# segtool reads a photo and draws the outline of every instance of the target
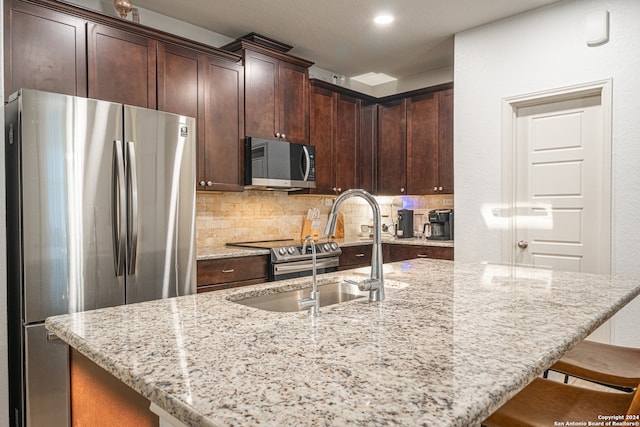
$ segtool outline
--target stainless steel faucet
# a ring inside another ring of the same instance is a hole
[[[379,205],[373,196],[365,190],[359,189],[348,189],[337,197],[331,210],[325,232],[327,236],[334,235],[336,226],[338,208],[344,200],[354,196],[359,196],[365,199],[370,205],[373,211],[373,246],[371,264],[371,274],[370,278],[357,283],[358,286],[361,291],[369,291],[369,301],[381,301],[385,299],[384,290],[383,267],[382,253],[381,230],[381,214]]]
[[[309,298],[304,298],[300,300],[300,305],[302,309],[310,308],[310,313],[314,316],[320,316],[319,293],[317,289],[317,284],[316,275],[317,271],[316,266],[316,247],[314,239],[310,236],[306,236],[303,243],[302,252],[306,254],[307,243],[310,242],[312,249],[312,290]]]

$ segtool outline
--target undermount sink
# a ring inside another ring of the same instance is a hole
[[[300,307],[300,300],[309,297],[311,288],[299,289],[263,295],[236,300],[234,302],[247,306],[264,310],[278,312],[293,312],[307,310]],[[364,298],[368,297],[369,293],[360,291],[356,285],[341,281],[319,285],[318,289],[320,296],[320,307],[341,303],[360,298]]]

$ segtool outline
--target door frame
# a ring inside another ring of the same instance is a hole
[[[601,180],[604,188],[609,190],[603,195],[602,212],[602,217],[609,226],[603,229],[601,253],[602,261],[605,271],[601,274],[610,274],[611,266],[611,240],[612,232],[611,215],[612,203],[611,199],[612,139],[612,78],[608,79],[504,98],[502,102],[502,148],[501,152],[502,180],[502,205],[506,212],[515,213],[517,161],[516,139],[517,111],[520,108],[585,97],[599,95],[601,99],[603,132],[602,139],[604,144],[603,151]],[[501,258],[503,263],[511,264],[515,262],[515,240],[516,236],[515,221],[512,214],[505,220],[509,225],[501,230]]]

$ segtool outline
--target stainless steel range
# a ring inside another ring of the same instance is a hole
[[[227,246],[263,249],[269,249],[270,253],[269,266],[269,280],[272,281],[312,275],[312,249],[310,245],[303,252],[303,246],[301,240],[287,239],[284,240],[259,241],[227,243]],[[339,258],[342,252],[340,248],[336,242],[319,242],[315,244],[317,257],[316,264],[318,274],[330,272],[338,270],[339,262]]]

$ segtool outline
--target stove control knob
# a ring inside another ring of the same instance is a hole
[[[283,247],[279,249],[278,252],[281,255],[285,255],[286,253],[286,249]]]
[[[294,254],[295,250],[295,248],[293,247],[289,247],[287,250],[289,254],[292,254],[290,255]]]
[[[331,249],[333,250],[337,250],[338,248],[338,244],[334,242],[332,242],[331,245]]]
[[[330,245],[329,243],[325,243],[323,246],[324,251],[329,251],[330,249]]]

